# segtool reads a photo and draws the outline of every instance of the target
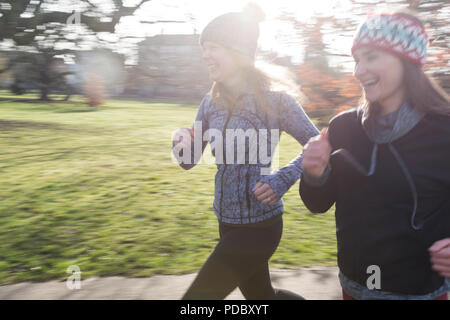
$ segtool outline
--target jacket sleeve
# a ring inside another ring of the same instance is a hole
[[[177,147],[177,141],[173,140],[172,143],[172,152],[174,156],[178,163],[183,169],[188,170],[194,167],[200,160],[208,141],[203,141],[204,133],[209,129],[208,121],[207,112],[210,102],[210,97],[208,93],[203,99],[200,105],[195,119],[194,126],[194,139],[191,145],[190,156],[187,163],[184,162],[185,157],[183,157],[183,152],[186,151]]]
[[[332,168],[327,176],[326,181],[322,183],[318,184],[312,184],[302,177],[299,187],[299,193],[302,200],[307,208],[313,213],[323,213],[327,211],[332,207],[336,200],[336,188],[335,177]]]
[[[295,98],[287,94],[281,94],[279,116],[280,129],[286,132],[296,139],[301,145],[305,145],[311,137],[313,137],[319,134],[318,130],[306,114],[301,106],[296,100]],[[288,164],[274,173],[262,177],[261,181],[269,184],[279,200],[300,177],[303,171],[302,160],[302,155],[301,153]]]

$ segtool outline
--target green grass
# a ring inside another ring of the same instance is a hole
[[[191,125],[197,107],[176,104],[113,100],[98,109],[81,105],[47,104],[0,101],[0,284],[67,278],[66,268],[71,265],[78,265],[81,269],[83,277],[118,275],[132,277],[141,277],[156,274],[177,274],[198,271],[218,240],[218,225],[212,209],[215,165],[202,164],[187,172],[171,161],[171,134],[178,127]],[[279,247],[271,260],[271,266],[287,268],[317,265],[336,265],[335,222],[331,212],[321,215],[310,215],[300,200],[296,183],[285,196],[284,233]],[[284,133],[280,145],[280,165],[288,163],[300,150],[300,144]]]

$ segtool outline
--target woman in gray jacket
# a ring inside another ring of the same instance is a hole
[[[278,246],[282,232],[283,196],[302,174],[301,155],[275,173],[270,174],[272,155],[282,131],[286,131],[302,145],[319,133],[294,97],[284,92],[274,91],[273,86],[276,82],[255,66],[254,60],[259,32],[259,23],[264,15],[256,6],[249,6],[244,11],[227,13],[212,20],[203,30],[200,40],[203,51],[203,60],[207,64],[213,84],[212,89],[201,102],[193,128],[180,128],[175,135],[173,151],[183,169],[189,169],[197,164],[206,145],[209,141],[218,167],[215,180],[214,211],[219,221],[220,240],[183,298],[188,299],[223,299],[238,286],[246,299],[301,299],[298,295],[282,290],[275,290],[271,285],[268,262]]]

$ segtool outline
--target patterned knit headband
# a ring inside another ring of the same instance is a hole
[[[411,16],[406,14],[398,13],[391,14],[384,13],[380,14],[374,14],[369,16],[364,23],[360,25],[355,35],[351,51],[352,53],[360,47],[367,46],[378,48],[403,57],[417,64],[422,65],[426,63],[427,47],[428,37],[422,25]]]

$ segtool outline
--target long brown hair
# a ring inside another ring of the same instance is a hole
[[[300,102],[304,102],[305,98],[300,91],[298,86],[295,82],[294,77],[288,69],[283,67],[274,65],[266,62],[260,61],[255,62],[252,58],[236,51],[225,47],[225,48],[231,56],[241,73],[245,82],[252,93],[254,93],[257,105],[265,114],[272,116],[277,116],[267,98],[268,91],[282,91],[288,93],[294,97]],[[214,82],[211,88],[210,92],[213,100],[228,109],[234,107],[234,102],[231,96],[220,83]]]
[[[426,74],[421,66],[404,58],[400,57],[403,65],[404,74],[403,75],[403,82],[405,85],[407,101],[415,108],[425,113],[434,113],[447,116],[450,116],[450,97],[438,84],[430,75]],[[369,117],[379,110],[379,105],[375,102],[369,102],[365,97],[363,89],[362,97],[359,108]],[[414,15],[410,10],[401,9],[394,12],[411,17],[419,23],[423,25],[419,18]]]

